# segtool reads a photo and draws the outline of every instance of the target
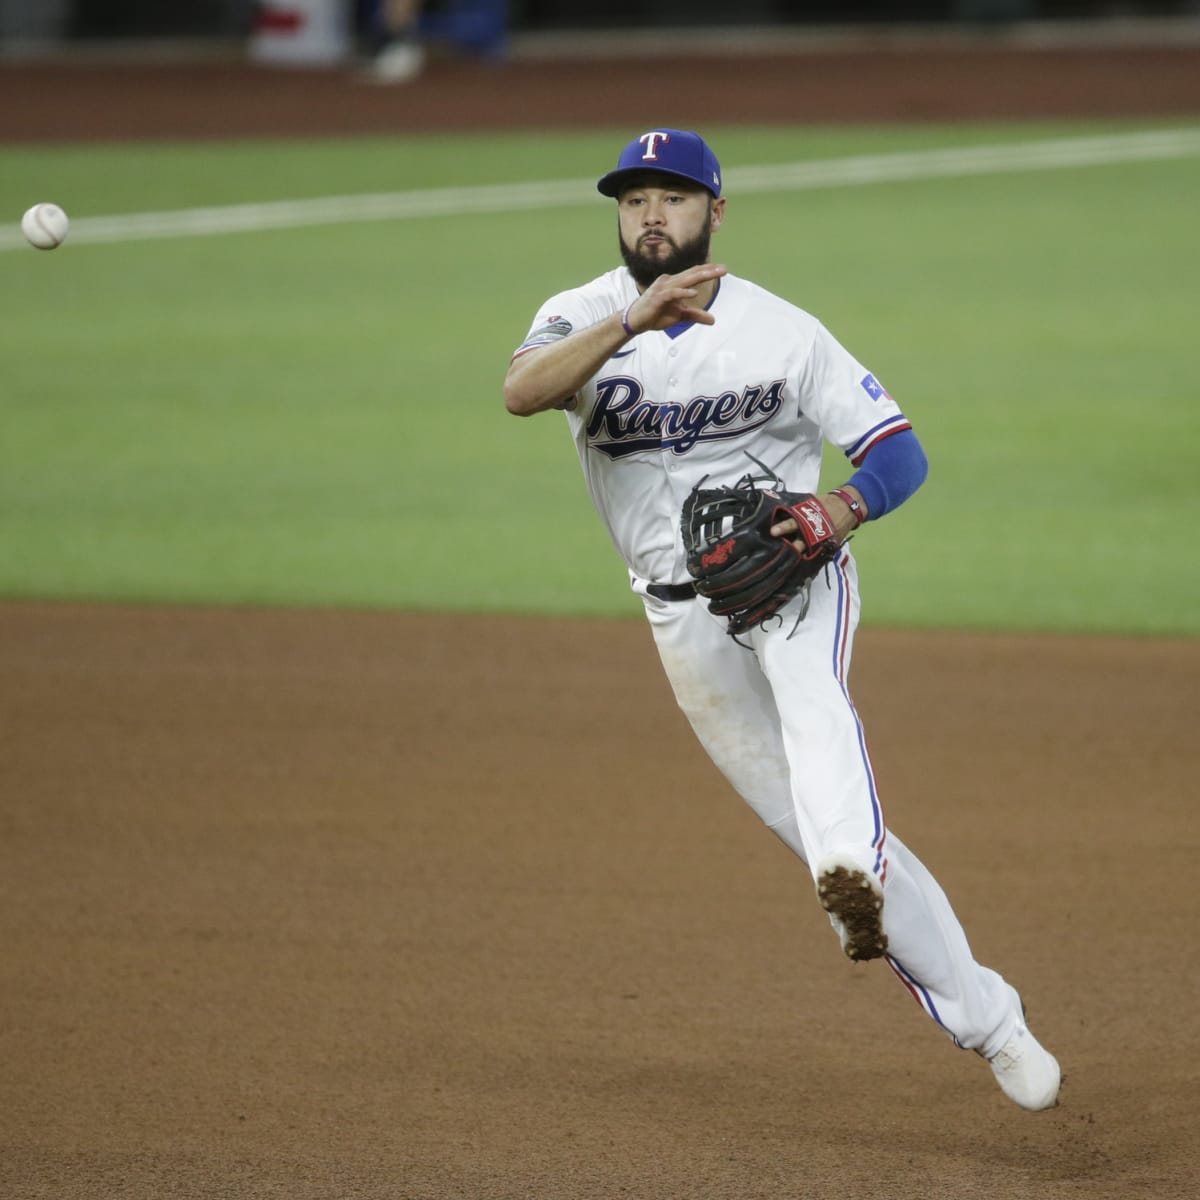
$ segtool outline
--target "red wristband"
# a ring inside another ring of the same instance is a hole
[[[866,519],[860,504],[849,492],[842,488],[836,488],[831,490],[831,494],[837,496],[849,507],[856,522],[855,528],[860,527]]]

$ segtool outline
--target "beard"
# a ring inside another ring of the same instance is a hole
[[[663,234],[656,234],[667,242],[668,248],[666,254],[651,256],[644,254],[636,247],[630,247],[619,234],[620,248],[623,261],[640,288],[646,288],[662,275],[676,274],[691,267],[701,265],[708,261],[712,228],[707,221],[695,238],[683,243],[676,243]]]

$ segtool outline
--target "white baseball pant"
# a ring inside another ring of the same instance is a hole
[[[734,640],[702,600],[663,601],[646,594],[644,581],[633,579],[634,588],[642,597],[659,654],[678,703],[713,762],[769,828],[815,872],[815,865],[832,852],[843,854],[880,879],[884,889],[884,929],[890,941],[886,960],[919,1004],[959,1046],[991,1055],[1008,1040],[1020,1019],[1020,998],[1000,975],[975,961],[964,933],[943,890],[917,858],[886,826],[861,724],[846,683],[860,610],[856,564],[847,547],[836,561],[774,619]]]

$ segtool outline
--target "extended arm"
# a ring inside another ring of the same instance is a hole
[[[598,372],[606,360],[633,336],[622,326],[622,313],[616,313],[592,326],[572,333],[555,342],[529,349],[517,355],[510,364],[504,380],[504,399],[508,411],[515,415],[526,416],[561,406]]]
[[[723,265],[703,264],[675,275],[658,277],[623,313],[615,313],[589,327],[570,334],[560,340],[517,355],[510,364],[504,380],[504,401],[510,414],[525,416],[559,407],[599,371],[607,359],[634,336],[647,331],[665,329],[683,320],[713,325],[713,315],[692,303],[709,284],[727,271]]]

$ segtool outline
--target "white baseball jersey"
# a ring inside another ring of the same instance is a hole
[[[733,483],[747,473],[762,475],[751,454],[794,491],[817,491],[823,439],[839,447],[855,466],[880,439],[910,427],[897,405],[875,379],[813,316],[745,279],[724,275],[709,309],[715,320],[714,326],[688,323],[638,335],[614,355],[568,404],[567,415],[590,495],[633,578],[658,583],[688,581],[678,519],[687,493],[705,476],[710,486]],[[547,300],[517,354],[554,341],[623,311],[638,295],[634,280],[624,267]]]

